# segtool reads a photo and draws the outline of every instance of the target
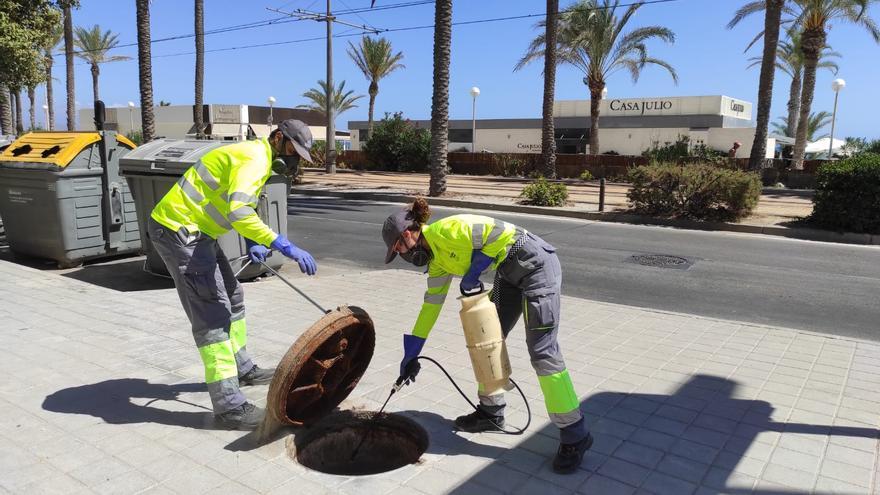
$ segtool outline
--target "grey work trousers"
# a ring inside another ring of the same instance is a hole
[[[249,371],[254,364],[246,349],[246,333],[243,289],[234,274],[228,260],[216,240],[202,234],[189,234],[185,232],[174,232],[150,218],[148,226],[148,233],[153,247],[162,259],[175,283],[180,300],[192,327],[193,336],[205,367],[205,379],[216,415],[241,406],[246,400],[239,388],[239,377]]]
[[[541,382],[550,419],[560,430],[561,443],[576,443],[588,435],[584,418],[577,404],[576,395],[571,384],[557,339],[560,319],[560,301],[562,278],[561,266],[553,246],[534,234],[524,233],[527,237],[519,251],[510,256],[498,266],[498,281],[492,291],[500,291],[497,306],[501,326],[505,339],[524,312],[526,342],[532,365]],[[503,415],[506,404],[503,394],[489,396],[480,396],[481,407],[490,414]],[[574,398],[573,410],[559,410],[557,405],[559,401],[549,395]]]

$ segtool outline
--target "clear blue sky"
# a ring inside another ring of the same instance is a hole
[[[681,80],[677,86],[661,69],[647,68],[636,85],[625,72],[615,74],[608,83],[610,98],[707,95],[720,94],[756,101],[758,69],[746,70],[748,57],[760,55],[760,47],[745,55],[744,47],[764,23],[758,15],[731,31],[724,27],[744,0],[678,0],[671,3],[644,6],[630,23],[631,27],[662,24],[676,32],[676,44],[651,43],[650,55],[667,60],[677,69]],[[535,18],[453,27],[450,118],[471,118],[470,87],[476,85],[483,91],[477,103],[478,118],[519,118],[540,117],[542,96],[541,62],[514,73],[513,67],[536,33]],[[205,103],[264,104],[269,95],[276,96],[278,106],[294,106],[305,102],[301,95],[325,75],[325,42],[320,40],[274,46],[206,53]],[[880,137],[877,122],[880,47],[860,28],[839,23],[830,30],[829,43],[842,54],[840,75],[847,81],[838,110],[838,136]],[[401,111],[409,118],[429,118],[432,84],[432,29],[385,33],[404,57],[406,68],[381,81],[376,107],[377,119],[385,112]],[[194,51],[194,38],[152,44],[154,101],[165,100],[177,104],[193,103],[194,55],[162,56]],[[279,17],[266,8],[324,8],[325,0],[253,1],[205,0],[205,25],[207,30]],[[304,21],[205,36],[206,50],[317,37],[324,35],[324,23]],[[74,11],[74,25],[98,25],[118,33],[121,44],[136,42],[135,1],[83,0],[81,9]],[[117,54],[131,56],[133,60],[103,65],[100,81],[102,99],[109,105],[125,105],[130,100],[139,105],[136,47],[116,49]],[[455,0],[453,17],[456,22],[544,12],[545,2],[539,0]],[[154,39],[194,32],[192,2],[177,0],[152,0],[152,35]],[[370,24],[379,28],[398,28],[433,24],[432,4],[342,17],[349,22]],[[346,54],[348,40],[357,41],[356,37],[334,39],[335,77],[360,94],[366,94],[367,82]],[[556,99],[588,99],[588,94],[579,74],[573,68],[563,67],[558,71]],[[823,70],[818,77],[814,110],[833,110],[832,73]],[[92,107],[91,77],[87,64],[76,62],[76,95],[82,106]],[[56,120],[64,125],[64,57],[55,57]],[[784,115],[789,79],[777,71],[773,117]],[[366,97],[362,105],[340,116],[336,126],[346,129],[348,120],[366,120]],[[334,9],[369,7],[369,0],[333,0]],[[875,4],[870,13],[880,22],[880,9]],[[334,33],[351,32],[349,27],[336,25]],[[399,3],[404,0],[377,0],[377,5]],[[561,0],[561,9],[574,2]]]

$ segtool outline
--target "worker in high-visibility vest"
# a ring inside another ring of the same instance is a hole
[[[295,174],[300,159],[310,161],[311,133],[303,121],[284,120],[267,138],[222,146],[207,153],[196,164],[189,168],[152,211],[148,232],[152,245],[163,260],[175,284],[184,309],[192,325],[192,332],[205,368],[205,378],[216,420],[229,429],[255,429],[262,421],[266,411],[247,401],[239,386],[270,383],[275,369],[263,369],[254,364],[246,349],[247,338],[243,291],[217,241],[218,237],[233,229],[246,239],[248,254],[253,262],[265,261],[271,248],[296,261],[304,273],[314,276],[317,266],[312,256],[289,241],[283,233],[276,233],[262,221],[256,210],[260,191],[273,172]]]
[[[560,445],[553,462],[554,470],[562,474],[576,471],[592,441],[557,340],[560,318],[561,267],[554,247],[537,236],[509,223],[478,215],[455,215],[427,224],[430,213],[426,199],[420,198],[411,206],[388,217],[383,226],[383,239],[387,247],[386,264],[398,256],[418,267],[427,266],[427,289],[421,309],[411,334],[404,335],[404,353],[399,372],[405,380],[413,380],[420,367],[416,359],[438,317],[454,275],[461,276],[460,290],[464,293],[480,287],[479,275],[489,268],[496,270],[491,297],[497,308],[505,339],[523,313],[528,351],[540,385],[550,419],[560,429]],[[479,390],[479,410],[457,418],[454,423],[459,430],[470,432],[493,431],[503,427],[505,403],[504,394],[486,395]]]

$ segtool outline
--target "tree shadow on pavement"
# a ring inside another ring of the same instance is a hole
[[[873,428],[778,422],[771,419],[775,409],[767,401],[735,399],[737,382],[719,377],[698,374],[685,383],[673,395],[603,392],[592,395],[581,403],[595,441],[577,474],[556,476],[549,467],[555,451],[555,444],[530,449],[547,459],[538,470],[515,455],[501,458],[474,474],[450,493],[457,494],[475,493],[482,485],[499,489],[498,480],[507,476],[525,483],[531,475],[580,493],[627,494],[638,492],[681,494],[739,494],[782,495],[830,493],[812,485],[818,466],[803,467],[803,479],[791,480],[794,484],[807,483],[801,488],[755,482],[765,469],[776,443],[759,443],[758,436],[766,431],[796,436],[804,449],[817,448],[813,454],[817,460],[824,454],[825,440],[835,436],[880,439],[880,431]],[[555,438],[559,434],[551,423],[540,433]],[[748,461],[739,471],[738,466],[747,457]],[[871,480],[844,480],[849,483]],[[516,448],[526,448],[526,440]]]
[[[44,410],[59,413],[88,415],[98,418],[109,424],[123,424],[150,423],[199,429],[221,429],[214,425],[213,412],[205,407],[179,399],[182,393],[208,392],[204,383],[186,383],[171,385],[152,383],[144,379],[123,378],[63,389],[46,397],[41,405]],[[133,403],[134,398],[147,400],[144,405]],[[184,407],[190,410],[174,410],[160,406],[170,406],[180,409]],[[203,412],[190,411],[197,408]]]

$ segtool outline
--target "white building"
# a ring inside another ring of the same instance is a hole
[[[263,137],[268,135],[272,127],[269,126],[270,106],[214,104],[204,104],[203,109],[203,120],[206,124],[205,133],[213,139],[222,140],[242,140],[251,137]],[[195,128],[193,121],[193,105],[154,106],[155,136],[179,139],[196,137]],[[308,125],[315,140],[324,140],[326,136],[325,118],[322,114],[309,110],[278,107],[273,107],[271,111],[272,121],[275,125],[286,119],[293,118],[303,121]],[[107,107],[105,114],[105,128],[124,134],[141,130],[141,113],[139,107]],[[81,130],[94,130],[94,110],[89,108],[78,111]],[[350,144],[349,132],[336,130],[336,139],[343,142],[343,147],[348,148]]]
[[[725,96],[697,96],[693,97],[669,97],[638,99],[608,99],[600,101],[600,152],[615,152],[622,155],[640,155],[652,146],[675,142],[682,137],[688,137],[692,146],[701,144],[726,153],[736,141],[742,144],[736,155],[739,159],[749,157],[755,133],[750,102]],[[509,153],[541,153],[541,118],[524,119],[484,119],[476,121],[476,150]],[[590,100],[560,100],[553,103],[557,153],[585,153],[588,148],[590,123]],[[472,148],[472,120],[449,120],[449,151]],[[353,149],[360,149],[367,136],[367,121],[349,121]],[[767,144],[767,158],[773,158],[777,139],[771,136]],[[417,127],[430,129],[430,120],[412,121]]]

